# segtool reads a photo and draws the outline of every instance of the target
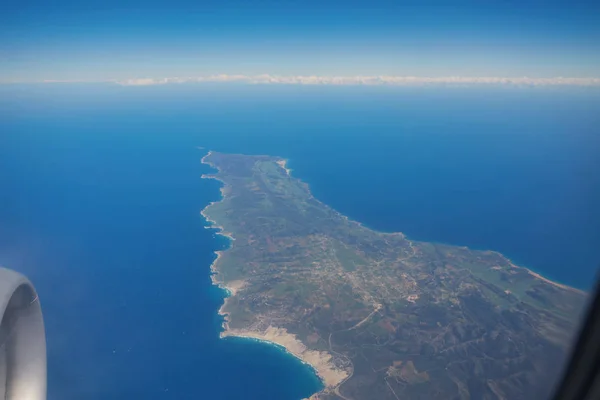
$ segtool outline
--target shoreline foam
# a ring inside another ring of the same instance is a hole
[[[207,206],[202,209],[200,213],[210,225],[205,226],[206,229],[216,229],[216,234],[225,237],[231,241],[236,240],[231,233],[225,231],[223,226],[219,225],[216,221],[211,219],[206,213],[206,210],[213,205],[222,201],[225,196],[222,188],[220,189],[222,198],[219,200],[210,202]],[[225,250],[218,250],[214,252],[217,256],[210,266],[212,284],[225,291],[227,295],[226,298],[236,289],[227,287],[226,282],[219,280],[216,276],[218,272],[216,268],[218,262]],[[220,172],[220,169],[205,159],[213,153],[210,151],[201,159],[201,163],[208,165]],[[225,182],[213,175],[207,174],[203,174],[200,179],[213,179],[223,183],[225,186]],[[221,313],[219,309],[219,315],[226,316]]]
[[[263,332],[233,329],[229,328],[229,314],[225,310],[230,299],[243,289],[246,283],[242,280],[227,282],[218,279],[217,265],[225,250],[214,251],[217,256],[210,266],[212,284],[222,289],[225,293],[224,301],[218,311],[219,315],[223,317],[222,330],[219,338],[234,337],[257,340],[281,348],[287,353],[295,357],[312,369],[326,388],[332,389],[347,378],[347,372],[337,368],[331,364],[332,355],[328,353],[310,350],[294,335],[289,333],[283,328],[270,327]],[[223,227],[209,217],[206,211],[209,207],[223,200],[226,195],[225,189],[226,183],[214,175],[208,174],[202,174],[201,179],[213,179],[222,182],[224,186],[220,190],[222,198],[217,201],[210,202],[200,213],[210,225],[206,226],[207,229],[217,229],[216,234],[223,236],[232,241],[236,240],[231,233],[224,231]],[[218,167],[205,159],[213,153],[209,151],[200,161],[220,172]],[[277,163],[290,175],[291,170],[285,167],[285,160]]]

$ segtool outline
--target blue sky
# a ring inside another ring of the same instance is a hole
[[[87,1],[5,0],[0,7],[0,81],[69,80],[97,80],[218,74],[334,75],[465,76],[600,77],[600,7],[592,1],[428,1],[408,2],[379,0],[363,1],[134,1]]]

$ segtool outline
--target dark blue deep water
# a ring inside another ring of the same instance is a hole
[[[50,400],[91,399],[300,399],[320,389],[320,383],[311,370],[275,347],[238,339],[220,340],[218,310],[224,293],[210,285],[209,268],[216,250],[228,244],[208,229],[198,212],[209,202],[219,199],[218,182],[199,179],[209,169],[199,162],[203,154],[196,146],[227,152],[274,154],[288,158],[295,175],[308,182],[317,197],[345,214],[375,229],[404,232],[413,238],[501,251],[514,261],[567,284],[590,289],[600,260],[600,90],[531,88],[375,88],[206,85],[127,88],[112,85],[1,86],[0,90],[0,264],[28,274],[40,293],[45,314],[48,340]]]

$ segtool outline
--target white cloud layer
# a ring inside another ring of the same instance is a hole
[[[422,77],[400,76],[281,76],[265,74],[253,76],[239,75],[226,75],[223,74],[199,77],[176,77],[156,79],[150,78],[119,80],[111,81],[120,85],[133,86],[155,85],[181,83],[224,82],[239,82],[251,84],[290,84],[313,85],[393,85],[397,86],[418,85],[465,85],[488,84],[543,86],[569,85],[574,86],[600,86],[600,78],[565,78],[561,77],[547,78],[512,77]]]

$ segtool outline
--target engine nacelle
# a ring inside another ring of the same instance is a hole
[[[29,280],[19,273],[0,267],[0,398],[8,400],[45,400],[47,388],[47,370],[45,333],[42,312],[39,300],[34,287]]]

